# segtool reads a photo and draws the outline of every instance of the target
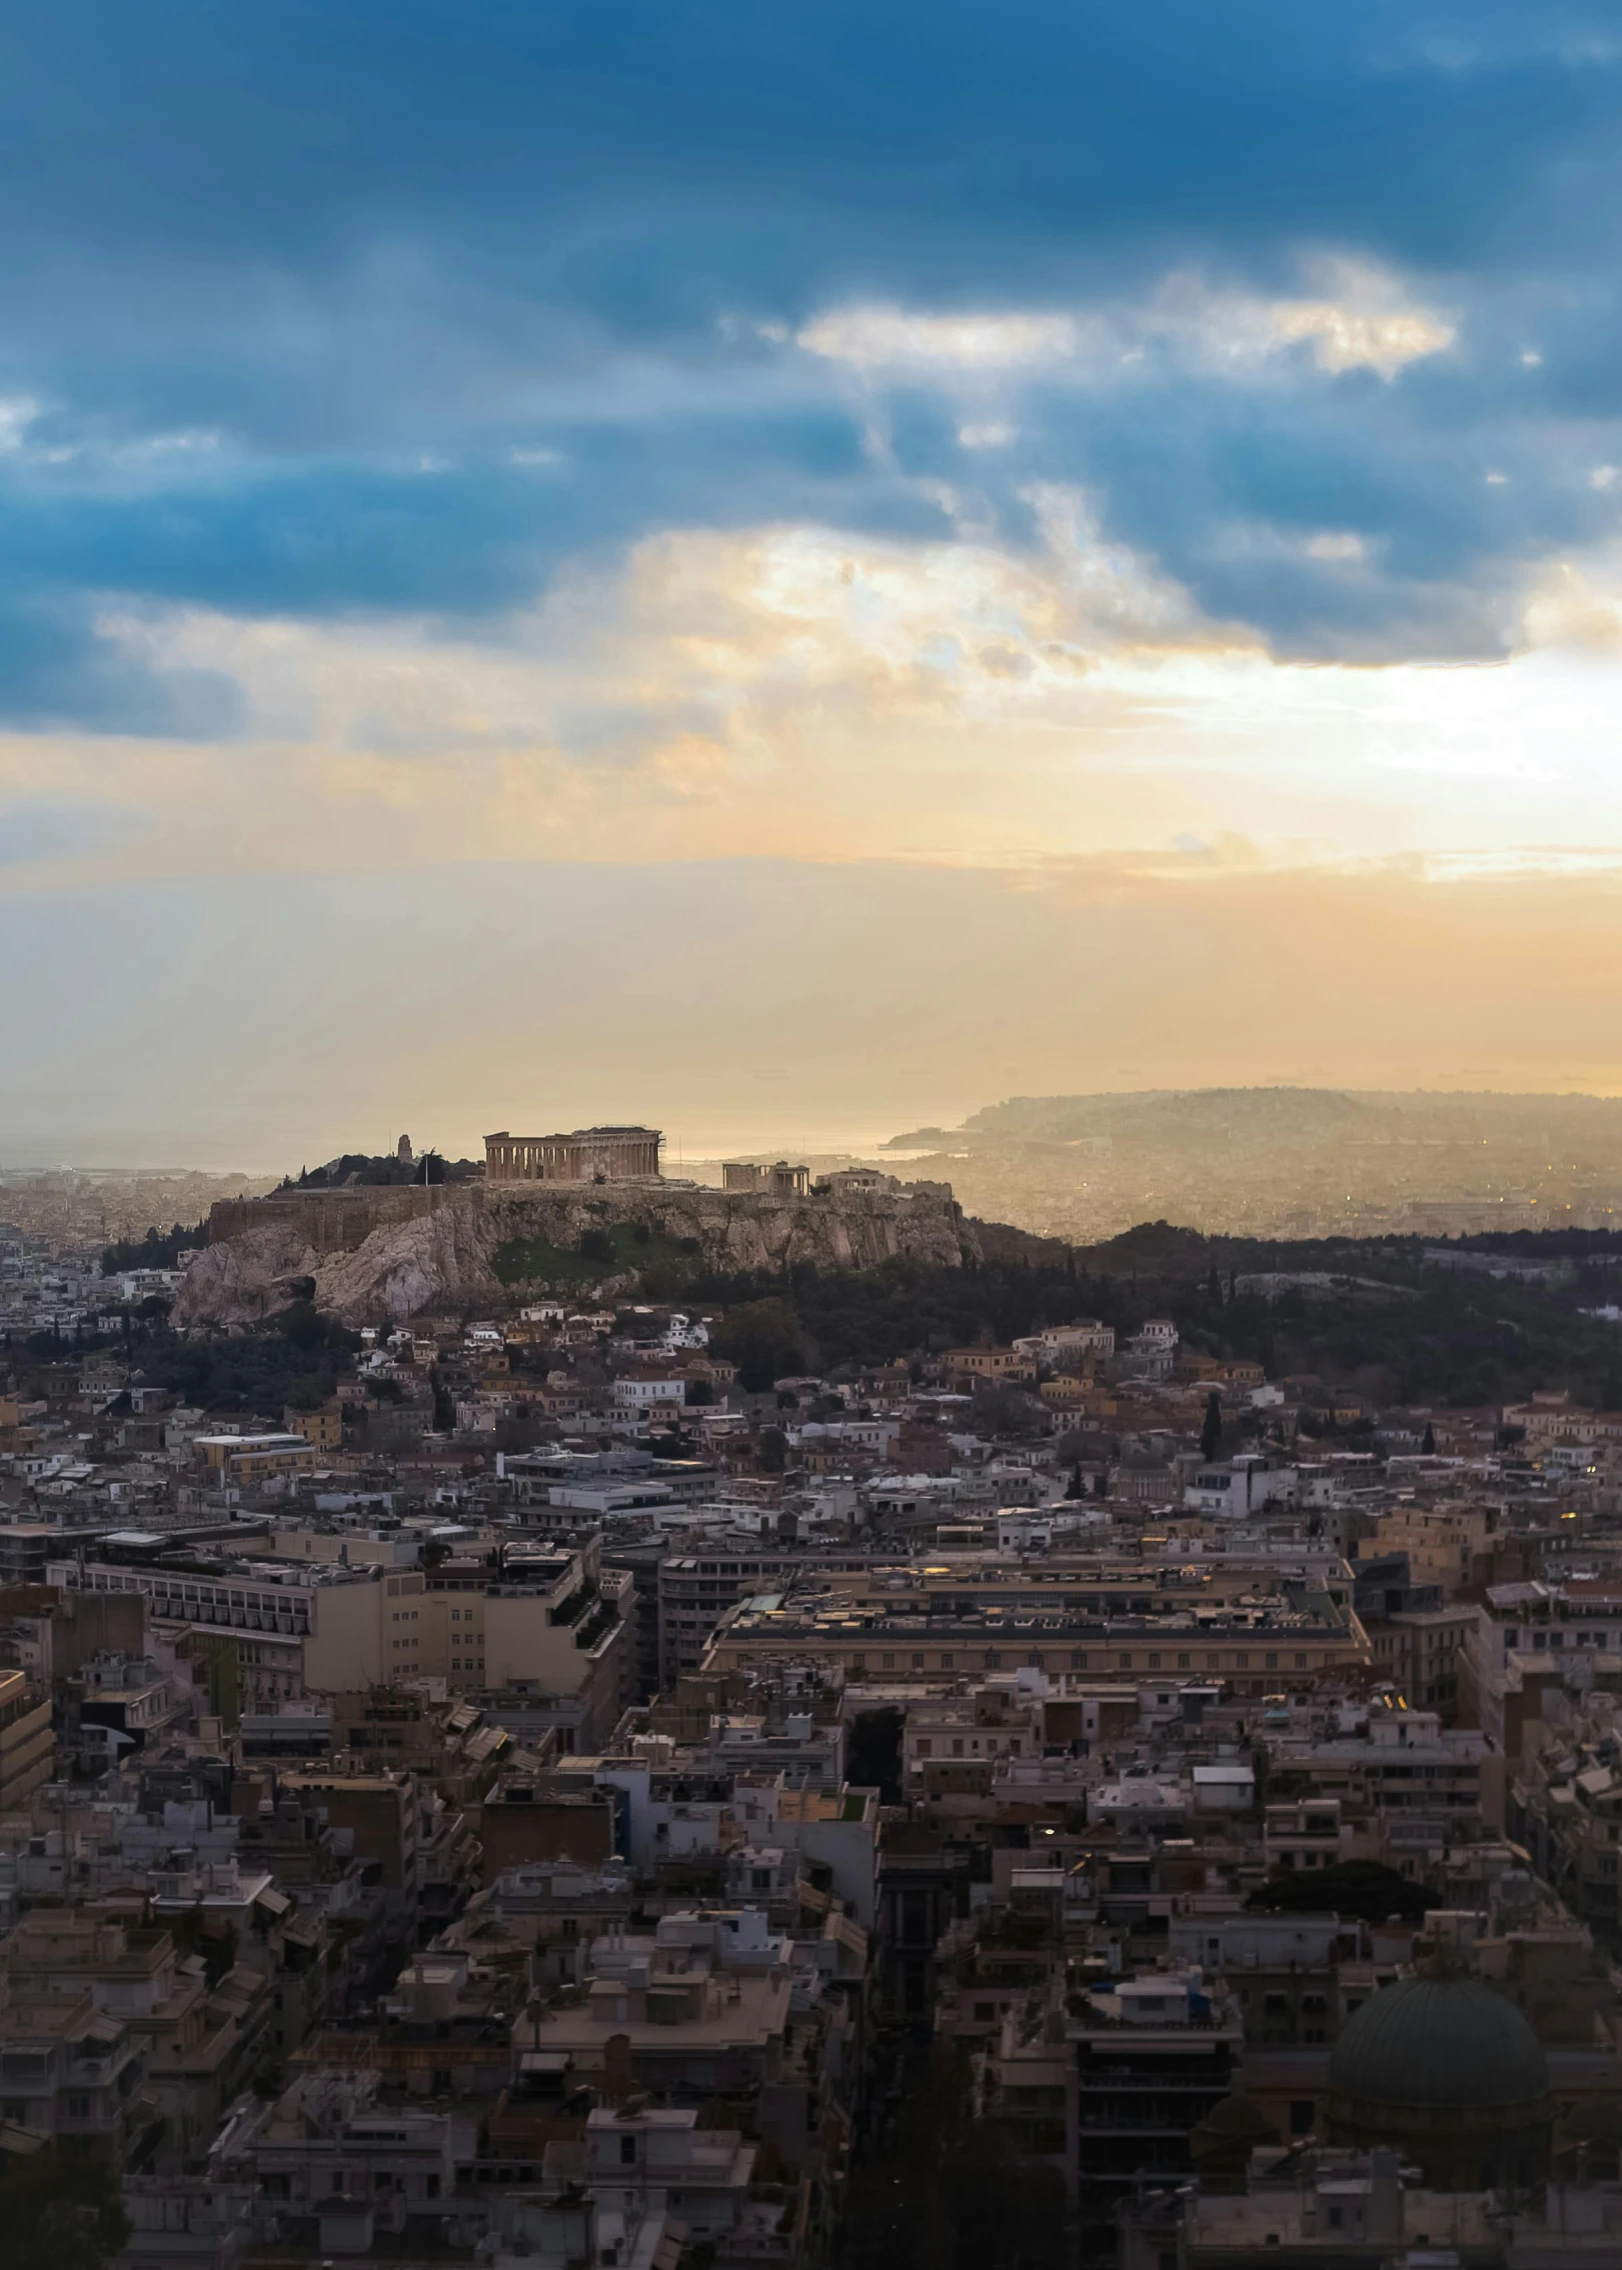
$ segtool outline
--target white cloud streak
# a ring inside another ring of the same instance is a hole
[[[824,312],[794,336],[800,350],[848,369],[865,379],[924,376],[961,384],[1051,373],[1091,384],[1148,373],[1167,361],[1206,372],[1259,374],[1302,351],[1328,377],[1366,368],[1390,382],[1410,364],[1444,352],[1456,341],[1456,326],[1445,316],[1414,301],[1396,278],[1367,264],[1338,259],[1317,264],[1312,295],[1273,298],[1211,284],[1197,274],[1173,274],[1143,301],[1074,310],[1008,310],[937,314],[882,303],[856,304]]]

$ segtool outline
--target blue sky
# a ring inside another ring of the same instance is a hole
[[[134,890],[155,940],[220,873],[274,879],[376,877],[477,910],[490,875],[706,866],[703,966],[750,954],[753,860],[833,866],[821,955],[864,890],[883,908],[917,867],[972,869],[1017,906],[1033,874],[1132,908],[1338,879],[1418,894],[1425,925],[1464,950],[1463,883],[1513,896],[1578,870],[1601,892],[1622,852],[1614,725],[1622,618],[1621,6],[947,5],[191,5],[22,0],[0,38],[0,894],[49,999],[50,937],[71,904],[96,932]],[[872,1107],[908,1115],[1019,1085],[1089,1086],[1090,1034],[1043,1013],[1005,1075],[938,1048]],[[627,1067],[578,1037],[498,1118],[590,1105]],[[276,1144],[338,1111],[349,1139],[392,1075],[386,1060],[338,1105],[312,1066]],[[36,1079],[12,1098],[17,1140],[78,1141],[88,1107]],[[177,1067],[187,1125],[225,1127],[224,1065]],[[1396,1017],[1391,1073],[1424,1072],[1426,1039]],[[464,1084],[435,1106],[471,1140],[483,1095]],[[160,1020],[174,958],[154,946],[144,998]],[[1538,930],[1551,991],[1580,950]],[[606,1032],[624,1028],[618,981],[594,965]],[[750,1105],[717,1054],[715,1120]],[[826,1088],[789,1067],[793,1107],[810,1124]],[[1005,984],[1021,981],[1020,929],[996,921]],[[1621,1077],[1598,1036],[1576,1070],[1596,1086]],[[360,987],[333,931],[328,984]],[[1363,1043],[1331,1077],[1379,1077]],[[1155,1076],[1194,1076],[1173,1035]],[[1368,1003],[1392,977],[1371,949]]]

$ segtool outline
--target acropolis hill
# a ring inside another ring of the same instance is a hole
[[[264,1198],[221,1202],[211,1211],[210,1245],[188,1272],[177,1303],[177,1323],[251,1322],[285,1306],[302,1280],[313,1280],[315,1303],[353,1325],[474,1309],[493,1315],[551,1290],[634,1293],[643,1269],[745,1271],[811,1263],[821,1268],[869,1269],[897,1256],[948,1268],[983,1257],[986,1237],[1019,1238],[966,1220],[945,1183],[906,1184],[867,1170],[833,1176],[813,1187],[803,1168],[727,1169],[729,1183],[755,1177],[750,1187],[708,1188],[646,1172],[615,1172],[620,1157],[646,1165],[655,1130],[598,1129],[566,1137],[489,1137],[485,1179],[457,1184],[282,1189]],[[582,1259],[581,1240],[594,1230],[608,1235],[614,1258]],[[585,1175],[557,1171],[578,1161],[590,1166]],[[603,1139],[626,1138],[616,1153]]]

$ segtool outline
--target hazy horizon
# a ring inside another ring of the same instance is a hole
[[[819,1125],[808,1119],[721,1122],[720,1131],[664,1126],[663,1171],[667,1177],[718,1167],[727,1158],[782,1156],[815,1161],[839,1157],[872,1159],[905,1176],[910,1162],[938,1156],[936,1145],[899,1142],[903,1135],[930,1131],[983,1143],[1018,1141],[1017,1134],[969,1130],[964,1124],[978,1114],[1016,1103],[1119,1101],[1234,1095],[1336,1095],[1369,1104],[1440,1102],[1492,1105],[1536,1101],[1622,1103],[1622,1094],[1560,1087],[1503,1089],[1462,1085],[1379,1089],[1342,1083],[1279,1080],[1182,1086],[1170,1083],[1144,1088],[1106,1087],[979,1099],[950,1115],[924,1116],[908,1126]],[[66,1141],[25,1151],[0,1144],[0,1175],[65,1172],[117,1175],[242,1174],[247,1180],[268,1180],[352,1152],[391,1152],[403,1132],[418,1152],[428,1146],[404,1124],[398,1127],[349,1129],[341,1141],[322,1140],[318,1131],[303,1144],[298,1159],[170,1153],[139,1135],[93,1150]],[[480,1158],[487,1128],[463,1142],[432,1143],[446,1156]],[[545,1125],[513,1122],[511,1132],[539,1134],[577,1124],[565,1113]],[[647,1123],[659,1124],[657,1114],[642,1114]]]

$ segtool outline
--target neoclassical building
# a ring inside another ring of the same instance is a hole
[[[601,1126],[528,1138],[503,1131],[485,1136],[487,1182],[612,1182],[660,1177],[661,1132],[639,1126]]]

